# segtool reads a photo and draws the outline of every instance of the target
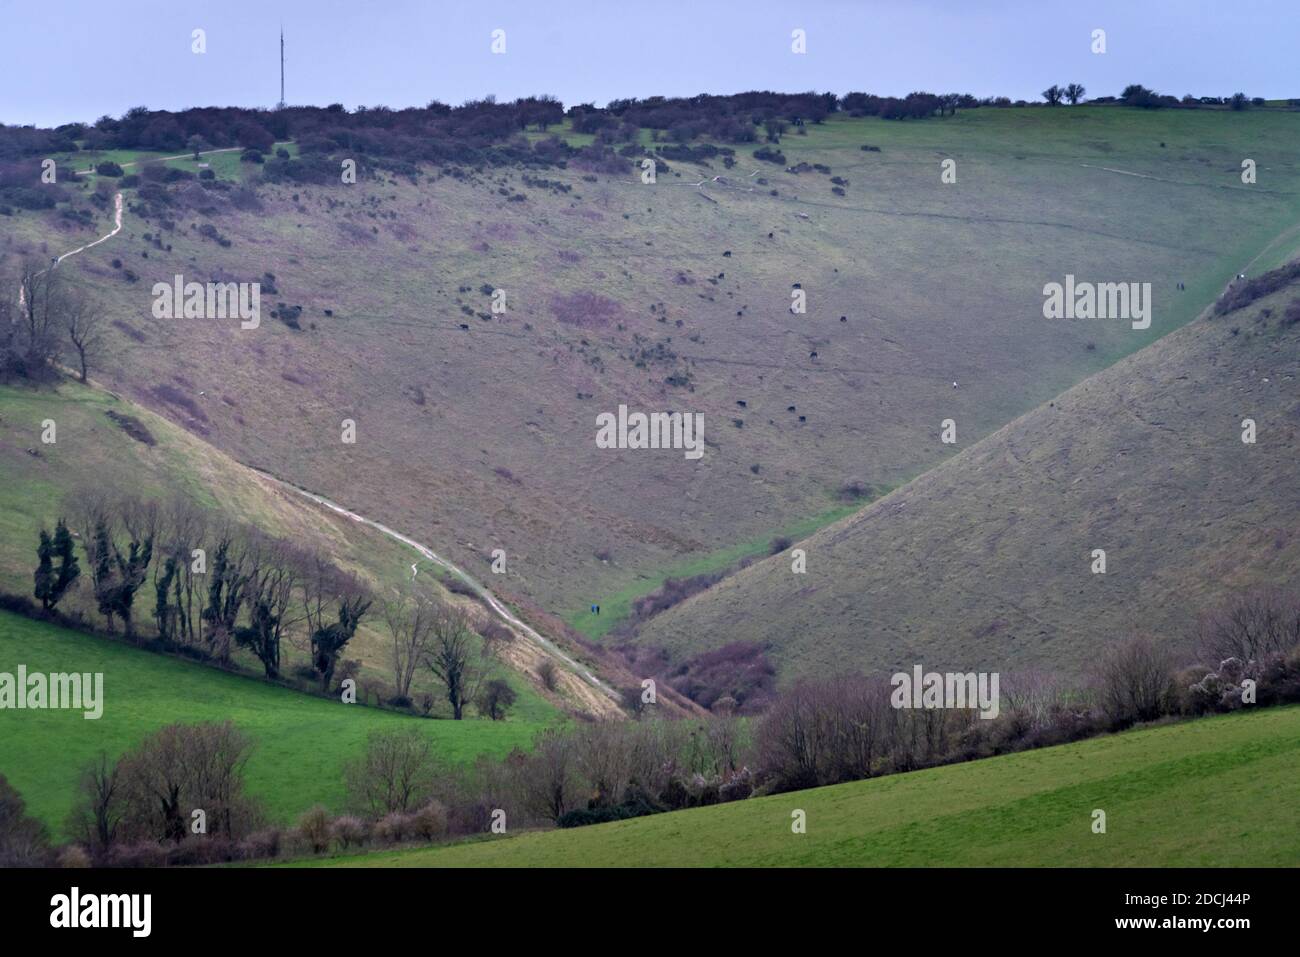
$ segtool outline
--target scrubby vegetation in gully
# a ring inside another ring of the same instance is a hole
[[[394,105],[182,106],[147,86],[137,107],[0,127],[0,868],[89,869],[84,890],[129,868],[166,868],[174,880],[289,880],[302,867],[1297,867],[1300,855],[1300,166],[1300,102],[1271,90],[1170,92],[1187,74],[1115,75],[1065,55],[1051,68],[1029,56],[1008,75],[1042,94],[976,92],[862,91],[816,71],[760,89],[660,95],[609,76],[598,99],[518,94],[508,70],[492,76],[510,96],[395,95]],[[802,26],[777,37],[799,64],[813,63]],[[364,899],[317,888],[313,903],[365,910]],[[1105,29],[1075,38],[1090,58],[1106,55]],[[533,41],[494,29],[490,57]],[[206,57],[207,31],[194,29],[192,55]]]

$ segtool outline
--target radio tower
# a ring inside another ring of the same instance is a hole
[[[284,40],[283,27],[281,27],[280,36],[280,99],[277,108],[282,109],[286,107],[285,96],[284,59]]]

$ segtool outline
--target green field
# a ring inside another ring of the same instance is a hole
[[[377,853],[318,862],[344,866],[657,867],[708,866],[780,867],[1079,866],[1300,866],[1300,707],[1288,707],[1148,728],[1052,748],[836,786],[563,831],[538,832],[422,850]],[[792,812],[806,812],[806,834],[792,834]],[[1092,833],[1093,811],[1105,811],[1106,833]]]
[[[79,771],[102,750],[115,757],[167,723],[230,720],[257,742],[247,766],[248,792],[262,800],[272,820],[285,824],[318,801],[337,813],[344,809],[343,764],[358,754],[369,731],[411,725],[428,733],[436,754],[447,762],[466,762],[481,754],[503,755],[514,747],[527,747],[542,724],[531,720],[427,720],[313,697],[180,659],[166,657],[0,612],[0,672],[14,673],[20,663],[33,672],[103,672],[105,708],[99,720],[86,720],[80,711],[0,711],[0,771],[22,795],[30,812],[59,832],[73,801]]]

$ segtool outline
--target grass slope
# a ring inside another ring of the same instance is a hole
[[[450,762],[466,762],[483,753],[501,755],[517,746],[526,747],[542,725],[534,721],[424,720],[309,696],[179,659],[170,658],[0,612],[0,671],[14,673],[21,663],[29,672],[101,672],[104,676],[104,710],[100,720],[86,720],[78,710],[0,710],[0,771],[23,796],[30,812],[59,831],[73,802],[79,771],[102,750],[114,757],[166,723],[231,720],[257,743],[246,770],[249,793],[263,800],[272,820],[287,822],[317,801],[341,813],[344,798],[343,763],[359,754],[368,732],[378,729],[413,726],[428,734],[437,755]]]
[[[165,501],[171,495],[190,498],[216,518],[223,516],[328,554],[339,565],[357,572],[379,595],[390,596],[396,583],[407,581],[415,552],[366,526],[343,519],[286,491],[174,423],[126,399],[67,380],[54,387],[37,389],[0,385],[0,577],[0,589],[30,596],[39,528],[52,527],[68,494],[93,485]],[[391,640],[377,610],[363,623],[346,656],[362,662],[364,675],[391,682]],[[506,668],[501,672],[521,696],[515,710],[522,719],[541,721],[554,717],[563,698],[548,699],[531,680]],[[63,611],[78,610],[95,620],[95,609],[85,576],[61,607]],[[142,424],[156,444],[150,445],[131,436],[108,415],[132,417]],[[521,640],[510,650],[512,664],[522,672],[536,666],[535,654]],[[154,602],[151,585],[137,597],[137,619],[148,620]],[[307,657],[286,641],[283,651],[286,670]],[[42,422],[48,418],[56,422],[56,442],[41,443]],[[239,661],[255,671],[261,667],[249,653],[238,652]],[[423,668],[415,685],[417,691],[434,686]],[[428,574],[419,582],[446,598]],[[576,679],[563,687],[581,688]]]
[[[1300,864],[1300,797],[1293,784],[1300,771],[1300,708],[1290,707],[1154,727],[1047,749],[872,780],[572,830],[537,832],[425,850],[371,854],[323,862],[341,866],[666,867],[697,866],[1211,866],[1295,866]],[[791,833],[793,810],[806,811],[806,835]],[[1092,833],[1093,809],[1106,811],[1106,834]]]
[[[317,187],[264,189],[263,209],[206,213],[202,204],[171,210],[170,253],[143,240],[163,228],[129,209],[123,234],[66,264],[97,284],[114,315],[144,339],[118,337],[105,375],[122,391],[193,427],[182,410],[151,397],[147,383],[174,383],[204,408],[203,432],[239,460],[267,468],[439,547],[472,572],[485,572],[493,547],[508,551],[508,571],[494,583],[580,621],[578,610],[654,589],[668,572],[832,513],[847,482],[883,492],[938,464],[955,451],[939,442],[939,421],[956,417],[962,448],[1193,317],[1236,270],[1281,256],[1300,213],[1300,130],[1291,113],[1135,110],[1101,107],[970,110],[922,124],[838,118],[781,141],[788,163],[825,163],[832,171],[792,173],[738,150],[735,170],[673,162],[658,184],[572,169],[532,174],[569,188],[567,193],[510,169]],[[151,283],[177,274],[253,279],[274,272],[280,301],[304,306],[299,333],[268,317],[253,333],[207,321],[155,322],[149,314]],[[1154,326],[1143,334],[1122,323],[1049,323],[1041,320],[1042,286],[1069,273],[1096,280],[1151,280],[1156,290]],[[595,415],[621,404],[704,413],[706,457],[596,450]],[[8,251],[72,245],[51,218],[22,217]],[[507,290],[508,314],[492,317],[483,286]],[[789,313],[792,283],[809,292],[808,315]],[[1260,163],[1258,187],[1240,185],[1241,158]],[[940,184],[940,160],[957,160],[957,185]],[[357,444],[338,442],[341,419],[357,420]],[[198,226],[211,221],[232,246],[202,239]],[[598,310],[574,305],[582,294],[606,300]],[[832,193],[831,174],[849,180],[843,197]],[[665,380],[689,375],[690,388]]]
[[[756,564],[646,623],[640,640],[685,653],[745,637],[767,643],[786,672],[910,668],[913,664],[1011,671],[1030,665],[1063,672],[1082,672],[1101,644],[1134,629],[1175,636],[1235,588],[1293,583],[1300,577],[1300,325],[1283,326],[1285,305],[1300,295],[1298,284],[1231,314],[1197,321],[1073,388],[872,505],[799,543],[807,552],[808,573],[792,574],[789,552]],[[1243,445],[1241,423],[1248,416],[1258,423],[1257,444]],[[1106,550],[1107,574],[1092,574],[1092,549]]]

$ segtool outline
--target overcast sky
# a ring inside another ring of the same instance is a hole
[[[174,110],[203,105],[273,106],[279,98],[278,30],[284,24],[287,47],[287,99],[294,104],[409,107],[435,99],[454,104],[493,93],[499,100],[549,92],[568,104],[630,96],[730,93],[753,89],[904,94],[915,89],[1033,99],[1051,83],[1081,82],[1093,96],[1114,93],[1136,81],[1168,94],[1300,96],[1300,0],[798,0],[588,0],[529,0],[525,2],[433,0],[0,0],[0,123],[49,125],[120,114],[135,105]],[[791,53],[791,31],[806,30],[807,54]],[[1107,53],[1090,51],[1092,30],[1105,29]],[[190,52],[194,29],[206,31],[207,53]],[[491,33],[505,30],[506,54],[491,53]]]

